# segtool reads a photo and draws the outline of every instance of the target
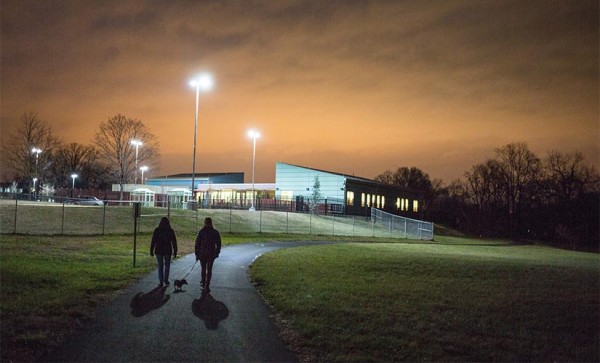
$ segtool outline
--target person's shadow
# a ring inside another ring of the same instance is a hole
[[[130,303],[131,311],[132,316],[136,317],[140,317],[148,313],[153,310],[157,309],[161,307],[170,299],[170,295],[165,295],[166,287],[157,287],[152,290],[146,293],[138,292],[132,299]]]
[[[192,303],[192,310],[195,316],[204,321],[206,328],[213,330],[217,329],[220,321],[226,319],[229,314],[229,310],[223,302],[215,300],[210,293],[202,293],[199,299],[195,299]]]

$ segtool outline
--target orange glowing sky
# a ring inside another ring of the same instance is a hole
[[[245,133],[253,126],[264,136],[257,141],[256,182],[273,182],[276,161],[372,178],[384,171],[402,166],[417,166],[433,177],[449,182],[461,176],[472,166],[494,156],[494,149],[512,142],[525,141],[540,158],[553,149],[565,152],[582,151],[591,165],[599,166],[599,14],[597,1],[399,1],[42,1],[1,0],[1,132],[4,140],[25,112],[36,112],[64,142],[90,143],[99,123],[118,113],[141,120],[160,141],[161,169],[147,171],[148,176],[191,172],[195,97],[187,81],[199,71],[210,71],[214,76],[216,88],[200,97],[196,172],[245,171],[247,181],[251,179],[252,143]]]

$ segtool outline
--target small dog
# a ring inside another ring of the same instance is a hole
[[[175,280],[174,283],[174,291],[182,291],[182,287],[184,284],[188,284],[186,280],[184,279],[180,279],[182,280]]]

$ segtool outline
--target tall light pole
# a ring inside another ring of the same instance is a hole
[[[35,200],[36,198],[36,183],[38,179],[39,178],[35,177],[33,179],[33,189],[34,193],[33,196]]]
[[[260,133],[257,131],[252,129],[248,131],[248,136],[252,138],[253,140],[253,153],[252,174],[252,195],[250,211],[255,211],[254,203],[255,195],[255,189],[254,185],[255,181],[255,166],[256,144],[256,139],[260,137]]]
[[[189,81],[189,85],[195,88],[196,92],[195,109],[194,133],[193,144],[193,152],[192,175],[192,181],[191,188],[193,199],[196,204],[196,198],[194,193],[195,187],[195,175],[196,153],[197,129],[198,120],[199,98],[200,90],[207,91],[213,88],[214,83],[213,79],[211,75],[207,73],[203,73],[195,77]],[[195,210],[195,204],[194,207]]]
[[[138,147],[144,144],[141,141],[137,140],[131,140],[131,144],[135,146],[135,171],[134,184],[137,184],[137,178],[138,160]]]
[[[38,168],[39,154],[43,152],[42,151],[40,148],[34,147],[31,150],[33,154],[35,154],[36,159],[35,164],[35,175],[33,188],[35,194],[35,181],[37,181],[38,172]]]
[[[74,173],[70,175],[72,176],[71,177],[73,181],[72,182],[72,195],[71,197],[75,196],[74,195],[74,189],[75,179],[79,176],[75,173]]]
[[[141,180],[142,184],[145,184],[144,179],[144,172],[148,170],[148,167],[146,166],[141,166],[140,169],[142,173],[142,177]]]
[[[40,148],[34,147],[32,149],[32,153],[36,155],[36,168],[35,172],[37,177],[38,169],[38,164],[39,154],[43,152],[42,151]]]

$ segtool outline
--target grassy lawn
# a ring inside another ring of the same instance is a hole
[[[600,321],[600,261],[598,255],[558,250],[540,246],[521,246],[463,238],[435,237],[439,244],[415,243],[340,244],[279,250],[260,257],[252,267],[253,277],[263,294],[289,328],[298,334],[293,342],[297,349],[321,361],[599,361]]]
[[[1,354],[0,361],[32,361],[47,348],[56,344],[79,324],[91,317],[97,304],[108,299],[121,289],[132,283],[141,276],[155,269],[155,260],[148,255],[150,234],[144,233],[138,236],[136,268],[132,268],[133,239],[131,235],[81,236],[0,235],[0,269],[1,283],[0,288]],[[255,242],[305,240],[315,237],[298,234],[231,234],[223,233],[224,245]],[[179,234],[179,255],[185,255],[193,252],[193,232]],[[327,237],[332,240],[378,240],[373,238],[357,238]]]

